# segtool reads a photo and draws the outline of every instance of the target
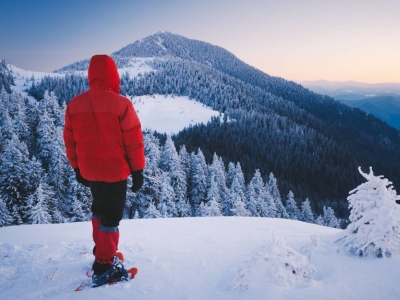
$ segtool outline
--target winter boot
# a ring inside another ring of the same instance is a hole
[[[92,279],[92,286],[95,287],[120,281],[127,281],[129,276],[127,271],[124,267],[121,261],[115,256],[112,264],[95,262],[92,267],[94,272]]]

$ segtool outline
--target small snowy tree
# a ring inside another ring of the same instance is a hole
[[[396,200],[400,200],[390,181],[382,176],[374,176],[371,166],[369,174],[363,173],[360,167],[358,169],[360,173],[367,181],[351,191],[348,200],[351,211],[349,217],[350,223],[343,234],[344,236],[338,240],[342,245],[352,253],[362,256],[374,255],[378,257],[392,257],[400,254],[400,206],[396,204]]]
[[[174,191],[170,183],[170,178],[169,178],[167,173],[166,172],[162,172],[161,177],[161,191],[160,196],[159,203],[157,207],[161,215],[161,217],[165,218],[170,217],[175,217],[177,216],[177,212],[174,201],[175,195]]]
[[[319,225],[324,226],[324,220],[322,216],[320,214],[315,221],[316,224]]]
[[[301,216],[300,220],[305,222],[314,223],[315,221],[313,213],[311,208],[309,199],[308,198],[302,203],[301,208]]]
[[[0,196],[0,227],[8,226],[11,225],[13,220],[7,207],[5,203]]]
[[[144,218],[160,218],[161,216],[160,212],[157,210],[156,206],[155,206],[153,201],[151,201],[148,206],[147,210],[145,211]]]
[[[336,218],[334,210],[330,207],[327,207],[327,209],[324,205],[323,209],[324,215],[323,214],[324,225],[328,227],[336,228],[340,228],[340,225],[338,219]]]
[[[275,204],[276,210],[276,217],[279,218],[283,218],[288,219],[290,218],[284,206],[283,206],[277,183],[277,181],[272,172],[271,172],[269,176],[268,184],[266,185],[267,193],[269,193],[272,197]]]
[[[191,190],[190,192],[192,208],[195,216],[198,211],[200,204],[206,199],[207,193],[207,167],[204,156],[200,149],[199,149],[197,154],[193,156],[191,170]]]
[[[48,205],[49,197],[52,195],[47,184],[45,183],[40,183],[36,191],[28,198],[28,202],[31,208],[31,212],[29,218],[29,222],[32,224],[47,224],[51,223],[52,219],[49,213],[49,209]]]
[[[292,191],[289,191],[286,202],[286,210],[289,215],[290,219],[297,220],[301,219],[300,218],[300,211],[294,199],[294,195]]]
[[[222,216],[219,203],[220,203],[220,197],[219,190],[217,184],[215,180],[215,176],[213,175],[212,175],[210,185],[211,185],[208,191],[207,198],[207,203],[204,208],[203,215],[204,216]]]

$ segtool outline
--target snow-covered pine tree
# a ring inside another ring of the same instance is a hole
[[[181,161],[171,137],[171,135],[167,135],[167,138],[165,144],[161,153],[160,162],[160,168],[168,174],[170,183],[173,189],[174,195],[174,199],[175,203],[184,203],[187,198],[187,181],[185,172],[181,163]],[[173,216],[177,216],[175,212]]]
[[[193,214],[193,216],[196,216],[199,208],[200,204],[205,201],[207,194],[207,168],[204,156],[201,150],[199,149],[197,154],[192,156],[191,177],[191,186],[190,197]]]
[[[66,152],[65,147],[62,136],[62,128],[57,126],[54,138],[51,142],[51,147],[53,150],[49,162],[49,173],[48,171],[49,184],[54,192],[55,201],[57,210],[63,214],[65,213],[66,202],[67,196],[68,182],[68,178],[70,167],[66,156]]]
[[[159,203],[157,207],[160,213],[161,217],[166,218],[176,217],[178,213],[177,212],[175,204],[175,194],[173,189],[170,183],[170,178],[167,173],[163,171],[161,175],[161,187],[160,198]]]
[[[246,186],[243,172],[241,167],[240,162],[237,162],[236,166],[236,170],[235,177],[237,177],[239,184],[240,184],[243,191],[244,193],[246,189]]]
[[[350,212],[349,220],[351,222],[343,233],[343,237],[339,241],[342,245],[352,253],[362,256],[374,255],[380,257],[391,257],[400,255],[400,206],[396,204],[396,200],[400,200],[400,196],[395,191],[390,181],[382,176],[375,176],[371,167],[369,174],[362,172],[360,166],[358,169],[360,173],[367,181],[350,192],[350,196],[348,197]]]
[[[18,137],[21,142],[25,142],[27,145],[31,146],[33,142],[32,135],[30,128],[27,123],[27,116],[24,102],[21,95],[14,92],[10,95],[10,101],[9,105],[8,110],[12,119],[13,131]]]
[[[302,203],[301,208],[301,216],[300,220],[306,222],[311,223],[315,223],[314,215],[312,211],[309,199],[308,198]]]
[[[12,124],[12,119],[9,114],[8,111],[8,109],[5,109],[5,111],[1,113],[2,118],[0,121],[2,126],[1,127],[3,139],[8,140],[10,140],[14,131],[13,122]]]
[[[226,212],[228,216],[248,216],[250,215],[248,211],[246,210],[244,201],[245,201],[244,191],[243,191],[239,176],[235,177],[234,177],[230,191],[228,199],[228,201],[225,201],[222,206],[222,210]],[[231,212],[227,212],[228,208]]]
[[[21,152],[24,148],[24,144],[21,144],[17,136],[13,132],[11,138],[11,139],[7,141],[0,159],[0,196],[6,204],[14,220],[13,224],[18,225],[21,219],[22,224],[22,207],[26,207],[26,198],[29,194],[28,185],[28,175],[32,170],[27,169],[26,161],[27,161],[26,153],[22,154]]]
[[[260,217],[275,217],[277,213],[277,209],[274,200],[268,190],[264,184],[260,171],[257,169],[251,181],[255,190],[256,195],[257,209]]]
[[[50,209],[48,204],[53,194],[51,191],[49,186],[44,182],[40,182],[38,187],[36,191],[28,197],[27,204],[30,208],[29,223],[32,224],[47,224],[52,223],[52,217],[50,216],[49,209]]]
[[[220,196],[220,192],[218,188],[218,185],[215,179],[215,175],[211,175],[210,186],[208,190],[207,197],[207,202],[205,205],[203,216],[222,216],[220,208],[220,203],[221,201]]]
[[[142,188],[136,193],[133,200],[131,201],[133,211],[138,210],[140,216],[144,217],[148,210],[150,203],[153,202],[153,206],[158,204],[159,202],[161,190],[161,169],[158,167],[161,153],[160,150],[159,139],[154,136],[152,132],[148,132],[144,134],[144,141],[146,165],[143,171],[144,181]]]
[[[189,187],[189,183],[188,180],[190,176],[191,162],[191,156],[187,151],[185,145],[184,145],[180,148],[179,152],[179,156],[182,167],[185,173],[187,184],[188,188]]]
[[[236,173],[236,169],[235,165],[231,162],[229,162],[228,167],[228,169],[226,177],[226,185],[228,189],[230,189],[234,178]]]
[[[155,206],[153,201],[151,201],[148,205],[148,207],[145,212],[144,217],[145,218],[160,218],[161,216],[160,212],[157,210],[156,206]]]
[[[286,210],[290,218],[291,219],[295,220],[299,220],[300,218],[300,211],[295,200],[294,199],[294,195],[292,191],[289,191],[286,202]]]
[[[229,192],[226,186],[226,183],[225,170],[222,164],[221,166],[221,161],[216,154],[214,152],[212,164],[209,167],[209,182],[208,186],[209,188],[211,184],[211,180],[213,176],[215,181],[217,190],[219,194],[219,199],[218,203],[220,203],[225,200],[228,196]]]
[[[11,216],[10,212],[2,198],[0,196],[0,227],[8,226],[12,224],[13,220],[13,219]]]
[[[272,197],[274,201],[277,210],[276,217],[279,218],[283,218],[288,219],[290,218],[285,208],[282,203],[281,196],[278,188],[277,181],[272,172],[271,172],[269,176],[268,184],[266,185],[267,193],[269,193]]]
[[[336,228],[340,228],[339,223],[339,222],[336,217],[335,214],[334,210],[330,207],[325,207],[324,205],[323,209],[323,213],[324,225],[328,227]]]
[[[65,208],[66,212],[66,215],[71,222],[75,222],[86,221],[91,219],[91,207],[92,197],[89,189],[84,186],[76,181],[75,172],[71,169],[69,169],[68,174],[68,185],[67,200],[67,204]]]
[[[21,215],[20,209],[14,204],[12,207],[11,218],[12,216],[12,225],[20,225],[24,223],[22,220]]]
[[[42,110],[42,115],[39,122],[37,129],[37,134],[38,138],[36,142],[36,146],[38,153],[38,157],[42,163],[42,165],[46,172],[48,172],[52,153],[53,152],[52,145],[52,141],[55,139],[56,129],[52,120],[45,109]]]
[[[63,127],[64,125],[64,113],[61,108],[59,104],[58,100],[54,92],[51,92],[45,91],[43,99],[40,101],[40,105],[39,106],[42,112],[46,109],[47,114],[52,120],[56,128],[57,127]]]
[[[245,206],[250,216],[259,217],[259,212],[257,206],[258,208],[259,203],[257,202],[258,196],[256,193],[252,180],[250,182],[247,189],[246,196],[246,202]]]
[[[316,218],[315,223],[315,224],[323,226],[325,226],[324,223],[324,218],[320,215]]]

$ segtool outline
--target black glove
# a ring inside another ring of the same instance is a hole
[[[79,168],[75,168],[74,170],[76,175],[76,178],[77,182],[85,186],[85,187],[89,187],[89,183],[87,179],[83,178],[80,172],[80,169]]]
[[[132,174],[132,185],[131,190],[132,192],[136,192],[141,188],[143,184],[143,180],[144,180],[142,172],[144,170],[139,170],[137,171],[133,171]]]

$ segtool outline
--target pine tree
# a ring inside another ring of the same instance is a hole
[[[309,199],[308,198],[302,203],[301,208],[301,216],[300,220],[306,222],[310,223],[314,223],[315,221],[313,213],[311,208]]]
[[[229,192],[226,186],[226,182],[225,171],[222,165],[221,166],[221,161],[216,154],[214,152],[212,164],[209,167],[209,174],[208,179],[209,177],[209,182],[208,187],[210,187],[211,183],[211,179],[214,175],[214,179],[216,184],[216,188],[218,192],[220,201],[219,199],[218,203],[220,203],[225,200],[228,196]]]
[[[12,216],[12,224],[15,225],[19,225],[23,224],[22,218],[21,217],[21,213],[18,207],[14,204],[12,207],[11,218]]]
[[[141,217],[144,217],[148,210],[150,203],[154,201],[153,205],[157,206],[160,200],[161,186],[161,169],[158,167],[161,153],[159,146],[159,139],[154,136],[152,132],[147,132],[144,136],[145,153],[146,165],[143,171],[144,181],[142,188],[135,194],[132,201],[131,200],[133,210],[138,210]]]
[[[300,211],[295,200],[294,199],[294,195],[292,191],[289,191],[286,202],[286,210],[290,218],[291,219],[295,220],[299,220],[300,218]]]
[[[227,203],[223,203],[222,210],[226,212],[228,217],[229,216],[249,216],[249,212],[246,210],[244,202],[245,198],[241,183],[240,182],[240,176],[236,176],[233,180],[228,199],[229,199]],[[229,209],[229,212],[226,211]]]
[[[42,112],[45,111],[56,127],[63,127],[64,125],[64,112],[62,111],[58,101],[56,95],[52,92],[45,91],[43,99],[40,101],[40,105],[39,106]]]
[[[182,167],[185,173],[187,184],[187,186],[189,186],[189,182],[191,165],[191,156],[187,151],[185,145],[184,145],[180,148],[179,152],[179,156]]]
[[[89,189],[84,186],[76,181],[75,172],[71,169],[69,169],[68,174],[68,186],[67,199],[65,207],[66,217],[72,222],[87,221],[91,219],[91,210],[92,196]]]
[[[42,111],[42,115],[37,128],[37,132],[38,138],[36,144],[37,149],[38,153],[38,157],[41,161],[44,168],[46,172],[50,169],[49,168],[51,157],[53,151],[52,146],[52,142],[55,138],[56,133],[56,129],[52,120],[48,115],[45,109]]]
[[[369,174],[362,172],[361,168],[358,168],[359,172],[367,181],[351,191],[348,200],[351,211],[349,217],[350,223],[344,233],[343,238],[339,240],[343,245],[353,253],[362,256],[374,255],[380,257],[391,257],[400,255],[400,206],[396,204],[396,200],[400,200],[400,196],[395,191],[390,181],[382,176],[375,176],[371,167]]]
[[[226,177],[226,185],[228,189],[230,189],[234,178],[236,173],[236,169],[235,165],[231,162],[229,162],[228,167],[228,169]]]
[[[13,131],[17,136],[21,142],[25,142],[28,146],[32,144],[32,134],[28,125],[27,124],[27,117],[26,113],[25,104],[22,98],[22,96],[14,92],[10,96],[10,105],[9,103],[8,111],[12,120],[11,121],[13,127]]]
[[[12,224],[13,220],[11,216],[10,212],[2,198],[0,196],[0,227],[9,226]]]
[[[160,218],[161,216],[160,212],[159,212],[155,206],[153,201],[151,201],[148,206],[148,207],[145,212],[144,217],[145,218]]]
[[[261,206],[261,209],[264,209],[264,205],[262,205],[256,201],[259,199],[254,187],[253,182],[251,181],[248,186],[248,187],[246,195],[246,204],[245,206],[250,216],[258,217],[260,216],[258,207]]]
[[[28,197],[28,205],[30,208],[29,224],[48,224],[52,222],[51,217],[49,213],[49,208],[48,203],[52,195],[49,186],[45,183],[41,182],[38,187],[36,191]]]
[[[22,207],[26,207],[26,198],[29,194],[28,183],[29,172],[33,171],[28,169],[27,161],[28,161],[26,146],[23,143],[21,144],[17,136],[13,133],[10,141],[9,139],[6,144],[0,160],[0,196],[3,200],[12,214],[14,220],[14,224],[22,223]]]
[[[203,216],[222,216],[219,203],[221,202],[218,186],[215,179],[215,175],[212,175],[210,182],[210,188],[208,189],[207,198],[207,203],[205,206]]]
[[[167,173],[166,172],[162,172],[161,179],[161,188],[160,199],[159,203],[157,207],[161,215],[161,217],[165,218],[172,217],[176,217],[177,215],[177,211],[175,205],[175,194],[173,189],[170,183],[170,179]]]
[[[170,184],[173,188],[175,200],[174,198],[175,203],[184,202],[187,198],[187,181],[185,173],[178,154],[176,150],[175,146],[170,135],[167,135],[167,139],[162,151],[160,161],[160,168],[165,171],[168,175],[170,179]]]
[[[14,132],[14,127],[12,121],[12,119],[9,114],[7,109],[5,109],[5,111],[0,115],[2,115],[2,119],[0,121],[2,125],[1,127],[3,139],[6,140],[11,140],[12,136],[12,134],[16,134]]]
[[[289,219],[290,218],[285,208],[282,203],[281,196],[278,189],[277,182],[277,181],[272,172],[271,172],[269,176],[269,180],[267,186],[267,193],[269,193],[272,197],[274,201],[276,209],[277,209],[276,217],[279,218]]]
[[[334,210],[330,207],[327,207],[327,209],[324,205],[323,209],[323,213],[324,225],[330,227],[336,228],[340,228],[339,223],[335,215],[335,214]]]
[[[56,208],[62,215],[65,211],[68,188],[68,176],[70,167],[66,156],[66,152],[62,136],[62,128],[57,126],[54,138],[51,142],[51,147],[53,150],[49,162],[49,183],[52,187],[54,194],[56,204]]]
[[[246,188],[244,176],[241,166],[239,162],[237,162],[236,166],[236,170],[235,177],[237,177],[239,183],[244,193],[246,189]]]
[[[193,156],[192,160],[191,173],[191,184],[192,188],[190,192],[190,196],[193,213],[194,217],[197,213],[200,205],[206,199],[207,191],[207,177],[206,168],[204,167],[205,163],[205,159],[200,149],[199,149],[197,154]]]
[[[323,226],[325,226],[324,223],[324,219],[320,214],[315,221],[315,224]]]

